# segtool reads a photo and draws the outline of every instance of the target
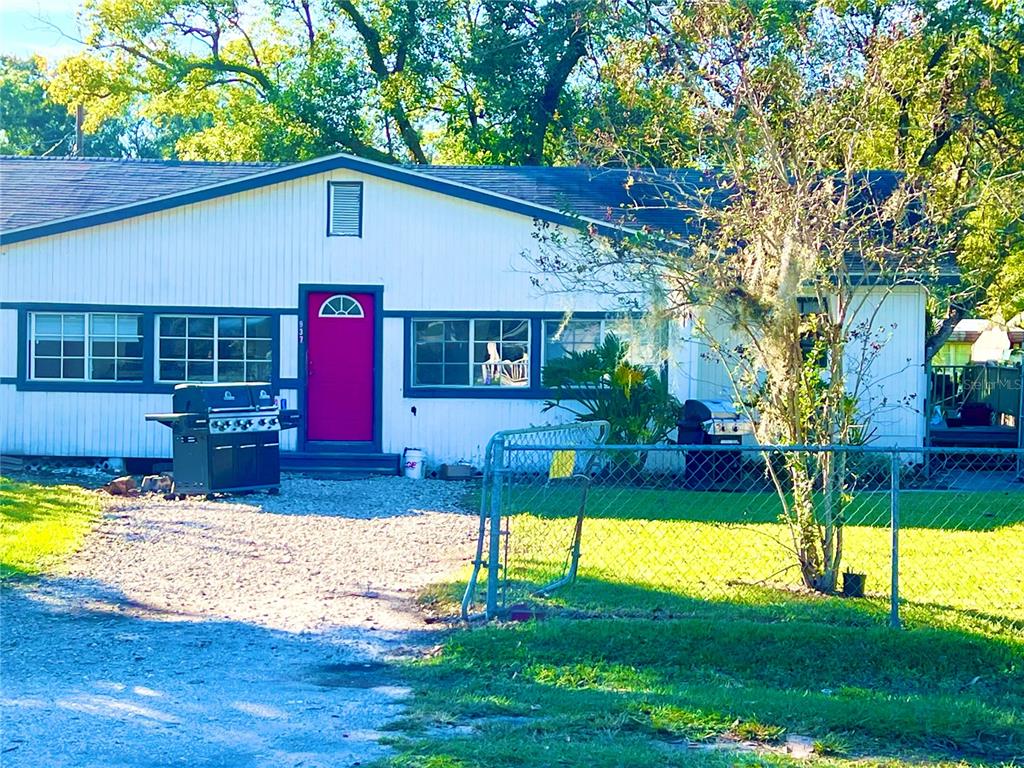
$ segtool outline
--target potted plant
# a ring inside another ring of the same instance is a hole
[[[866,574],[854,572],[848,568],[843,574],[842,595],[846,597],[864,598],[865,594]]]

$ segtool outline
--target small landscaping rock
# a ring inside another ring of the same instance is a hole
[[[102,489],[111,495],[120,496],[124,496],[137,495],[138,491],[137,485],[135,479],[131,476],[123,476],[115,479],[106,484]]]

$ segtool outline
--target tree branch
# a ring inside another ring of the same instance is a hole
[[[382,86],[393,74],[389,69],[382,51],[380,34],[359,11],[351,0],[337,0],[337,8],[349,18],[363,42],[368,58],[370,68]],[[428,162],[418,133],[408,116],[401,98],[396,98],[394,104],[388,111],[394,119],[405,143],[414,161],[423,165]]]

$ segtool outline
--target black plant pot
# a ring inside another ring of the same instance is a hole
[[[861,598],[865,596],[865,590],[866,574],[849,572],[843,572],[843,578],[842,593],[844,597],[850,597]]]

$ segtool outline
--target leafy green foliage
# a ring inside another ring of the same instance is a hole
[[[653,368],[628,362],[629,345],[610,332],[597,347],[589,350],[568,352],[564,358],[547,361],[542,374],[543,385],[556,391],[555,398],[546,402],[545,409],[560,408],[571,412],[581,421],[607,420],[610,425],[609,443],[622,444],[652,444],[664,439],[677,422],[680,406],[678,400],[668,392],[667,385]]]
[[[182,119],[189,128],[177,138],[176,154],[191,158],[297,160],[341,150],[384,161],[541,163],[562,157],[577,111],[577,73],[591,45],[617,18],[600,5],[579,0],[533,0],[517,4],[482,0],[261,0],[243,5],[230,0],[87,0],[82,16],[88,29],[87,50],[60,63],[50,87],[53,98],[70,107],[85,103],[93,126],[129,111],[144,115],[159,132]]]
[[[5,56],[0,58],[0,103],[3,109],[3,124],[0,128],[0,154],[39,155],[64,148],[74,141],[74,119],[64,106],[47,101],[44,93],[45,77],[39,59],[21,59]]]
[[[578,89],[569,81],[588,53],[588,48],[614,22],[604,5],[583,0],[534,1],[511,3],[504,0],[485,0],[464,4],[476,22],[466,26],[466,54],[460,62],[461,83],[449,102],[443,152],[449,158],[491,163],[536,165],[562,158],[561,146],[579,118]]]

